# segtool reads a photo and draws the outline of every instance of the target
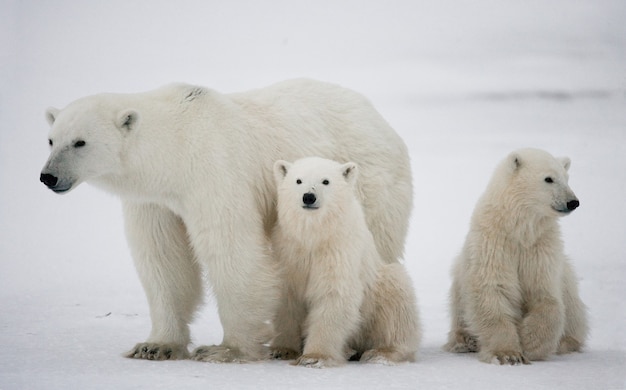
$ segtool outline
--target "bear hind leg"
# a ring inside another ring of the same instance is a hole
[[[369,307],[364,310],[367,314],[366,323],[357,343],[363,352],[360,359],[361,362],[385,364],[392,364],[405,361],[413,362],[420,342],[421,334],[417,311],[415,295],[411,281],[400,263],[384,265],[381,269],[378,279],[371,292],[371,299],[366,298]]]
[[[480,348],[479,347],[478,338],[469,332],[463,318],[463,311],[461,307],[461,295],[457,281],[455,280],[452,285],[450,297],[451,313],[451,329],[448,335],[448,342],[443,346],[444,350],[455,353],[468,353],[479,352]]]
[[[574,352],[580,352],[584,346],[585,341],[588,333],[588,328],[586,308],[579,295],[575,273],[570,263],[565,263],[563,278],[563,302],[565,306],[565,325],[564,334],[561,338],[557,350],[557,354],[564,354]]]

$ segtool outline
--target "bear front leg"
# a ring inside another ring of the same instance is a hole
[[[496,364],[509,365],[528,364],[530,360],[524,355],[518,332],[517,325],[521,315],[521,311],[516,302],[521,302],[521,298],[515,295],[516,288],[512,286],[506,287],[505,283],[493,283],[483,284],[485,280],[473,280],[473,285],[470,293],[473,298],[469,300],[467,309],[469,329],[476,334],[480,344],[479,359],[485,362]]]
[[[262,226],[248,223],[249,215],[242,218],[243,224],[230,225],[225,222],[216,228],[211,219],[204,217],[202,212],[197,212],[198,217],[191,220],[190,234],[198,259],[206,264],[209,278],[218,308],[218,312],[224,331],[223,342],[219,345],[201,346],[192,353],[192,359],[199,361],[214,362],[244,362],[271,358],[268,344],[274,336],[272,321],[275,315],[280,293],[278,272],[269,252],[269,243]],[[219,215],[218,211],[208,215]]]
[[[520,337],[523,350],[527,358],[531,360],[543,360],[556,351],[560,337],[563,333],[564,325],[564,306],[560,300],[553,297],[542,297],[531,301],[528,305],[528,311],[523,320],[520,329]]]
[[[291,281],[284,277],[282,282],[286,285],[282,291],[281,300],[279,304],[277,314],[274,321],[276,331],[276,335],[271,344],[271,352],[273,359],[290,360],[298,358],[302,352],[302,325],[306,315],[304,303],[299,301],[296,297],[295,289],[292,285]]]
[[[152,323],[152,330],[146,342],[139,343],[126,353],[125,357],[155,360],[182,359],[189,357],[187,346],[190,340],[189,327],[193,315],[202,300],[202,289],[201,270],[194,260],[189,244],[185,226],[180,218],[166,208],[152,204],[124,202],[124,214],[127,237],[136,268],[149,304]]]
[[[317,368],[337,366],[345,363],[346,348],[348,340],[354,337],[361,323],[360,308],[363,298],[363,293],[358,287],[360,282],[351,282],[349,278],[355,278],[356,272],[344,278],[326,275],[317,275],[311,272],[309,286],[317,286],[308,293],[309,310],[305,327],[305,343],[302,356],[296,360],[295,365]],[[330,262],[335,265],[340,264],[342,260]]]

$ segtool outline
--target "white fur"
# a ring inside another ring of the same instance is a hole
[[[42,180],[54,191],[65,193],[84,181],[119,195],[123,203],[129,244],[150,305],[152,332],[145,343],[140,343],[128,354],[133,357],[156,359],[181,358],[188,355],[189,323],[203,296],[200,274],[205,269],[217,302],[224,333],[223,345],[198,348],[193,356],[198,360],[235,361],[265,357],[263,345],[272,337],[272,328],[267,323],[274,313],[278,295],[277,276],[271,259],[269,236],[276,219],[276,193],[272,170],[273,162],[279,159],[294,159],[313,154],[358,162],[363,170],[357,192],[367,208],[366,215],[378,248],[386,262],[393,263],[402,255],[412,200],[410,163],[404,142],[361,95],[336,86],[308,80],[294,80],[256,91],[226,95],[202,87],[180,84],[138,94],[102,94],[79,99],[62,110],[49,109],[51,154],[42,172]]]
[[[577,199],[568,185],[569,158],[556,159],[544,151],[533,149],[523,149],[511,153],[497,168],[485,192],[477,204],[463,250],[453,269],[453,283],[451,291],[452,325],[446,349],[455,352],[478,352],[482,361],[503,364],[518,364],[547,358],[552,352],[564,353],[581,350],[587,334],[586,310],[578,295],[577,282],[573,269],[564,254],[557,218],[568,213],[568,201],[572,210],[577,204]]]
[[[410,280],[401,264],[397,263],[388,264],[379,256],[372,236],[367,226],[362,208],[355,194],[358,168],[353,162],[343,164],[311,156],[294,162],[277,161],[274,168],[278,187],[278,223],[274,231],[273,246],[284,274],[284,289],[276,320],[278,335],[272,344],[274,356],[280,358],[298,358],[296,364],[312,367],[322,367],[342,364],[349,356],[360,356],[362,361],[390,364],[401,361],[413,361],[420,337],[414,294]]]

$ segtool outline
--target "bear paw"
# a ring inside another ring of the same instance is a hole
[[[284,347],[272,347],[271,350],[271,356],[273,359],[286,360],[293,360],[298,358],[298,357],[302,354],[290,348]]]
[[[292,365],[294,365],[312,368],[318,368],[331,367],[340,365],[341,364],[328,356],[320,354],[305,354],[298,358]]]
[[[500,365],[511,365],[530,364],[530,362],[522,352],[512,351],[497,351],[499,352],[494,352],[489,360],[490,363]]]
[[[243,363],[245,362],[266,359],[270,357],[267,349],[263,349],[263,351],[253,356],[249,354],[246,354],[236,347],[230,347],[223,345],[213,345],[209,346],[202,346],[197,348],[193,351],[191,359],[198,361],[217,363]]]
[[[520,334],[522,348],[526,357],[531,360],[545,360],[550,354],[555,352],[557,346],[555,341],[545,337],[544,338],[538,337],[539,332],[533,333],[528,327],[522,327]]]
[[[146,343],[139,343],[123,356],[130,358],[152,360],[174,360],[185,359],[189,357],[189,354],[186,348],[180,345],[170,344]]]
[[[246,360],[238,349],[219,345],[212,345],[210,346],[202,346],[197,348],[193,351],[191,359],[197,361],[217,363],[240,363]]]
[[[574,338],[569,336],[565,336],[561,338],[557,351],[558,354],[565,354],[573,352],[580,352],[582,349],[582,343]]]
[[[468,353],[479,352],[480,350],[477,337],[473,336],[468,333],[464,331],[456,331],[454,336],[444,347],[444,349],[450,352],[459,353]]]
[[[397,363],[405,361],[414,361],[415,357],[413,353],[404,354],[394,349],[371,349],[363,353],[360,360],[361,362],[378,364],[387,365],[394,365]]]

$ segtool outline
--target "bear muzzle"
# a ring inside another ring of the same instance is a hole
[[[558,207],[553,207],[556,212],[563,214],[568,214],[573,211],[580,206],[580,203],[578,199],[573,199],[568,201],[565,204]]]

